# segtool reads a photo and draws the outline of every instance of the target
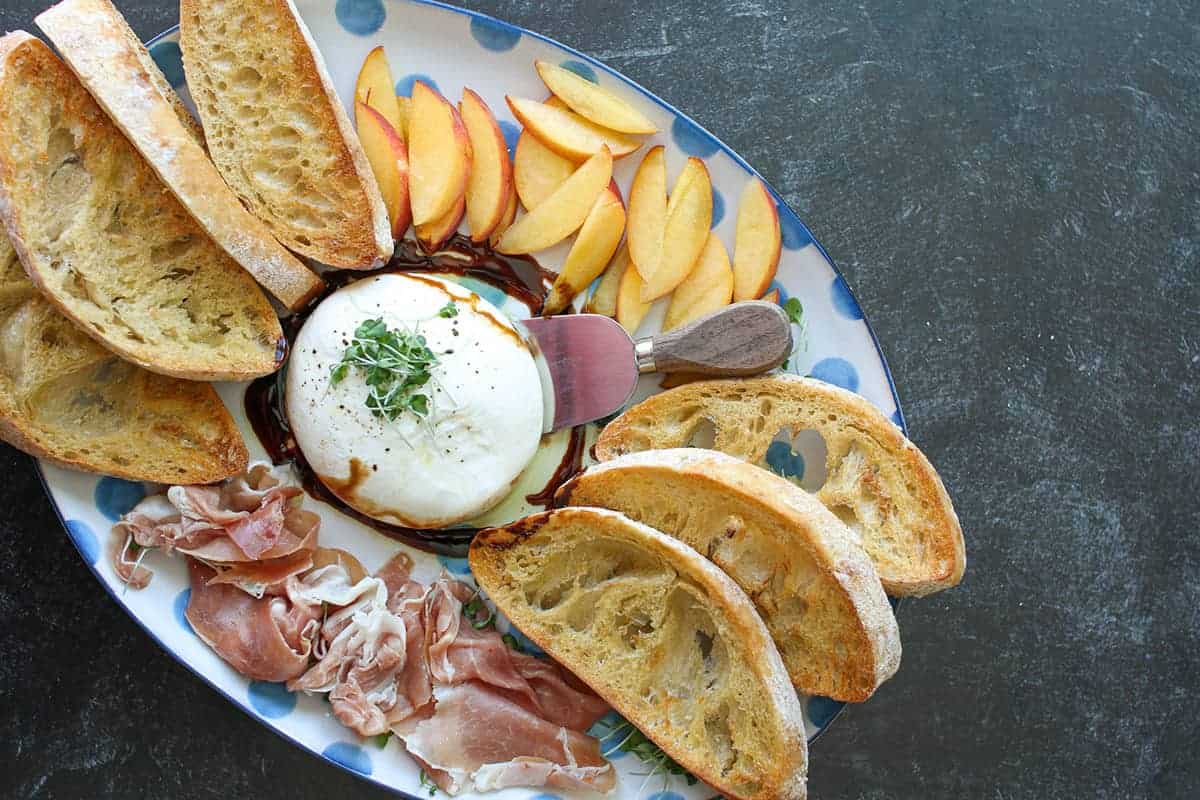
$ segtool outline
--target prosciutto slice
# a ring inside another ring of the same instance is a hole
[[[478,681],[469,681],[456,686],[436,688],[433,714],[424,718],[413,718],[393,728],[413,757],[420,761],[439,788],[452,795],[470,787],[482,792],[512,786],[545,786],[563,789],[587,789],[604,792],[612,788],[616,777],[609,763],[601,756],[597,739],[545,720],[518,703]]]
[[[426,597],[430,668],[434,679],[440,684],[453,685],[473,680],[483,682],[506,692],[517,702],[544,719],[577,730],[585,730],[608,710],[608,705],[590,691],[568,681],[567,674],[556,665],[513,650],[494,629],[475,630],[462,614],[462,604],[475,593],[468,585],[442,577],[432,585]]]
[[[316,549],[320,517],[302,509],[294,500],[303,494],[284,467],[274,468],[262,463],[253,465],[246,473],[217,486],[171,486],[166,493],[148,496],[114,525],[110,547],[114,569],[129,587],[142,588],[148,584],[153,573],[130,553],[138,548],[158,548],[168,552],[178,550],[212,565],[247,564],[275,562],[271,568],[247,567],[242,573],[254,573],[300,563],[300,558],[285,562],[278,560]],[[264,581],[249,580],[238,583],[256,595],[264,590]]]
[[[191,593],[185,615],[197,635],[238,672],[254,679],[275,682],[287,680],[301,674],[308,665],[314,638],[320,627],[320,605],[296,604],[286,597],[266,596],[257,598],[231,585],[214,582],[215,569],[190,558],[188,563]]]
[[[303,675],[288,682],[289,690],[328,692],[333,714],[364,737],[392,730],[442,789],[452,794],[471,787],[481,790],[521,785],[607,790],[615,779],[610,765],[601,757],[597,742],[583,733],[609,706],[554,664],[512,650],[494,628],[475,629],[463,613],[463,605],[477,594],[471,587],[444,574],[427,588],[409,578],[412,561],[395,559],[376,574],[347,588],[344,606],[328,615],[320,631],[317,663]]]
[[[260,597],[266,594],[278,595],[284,593],[288,578],[301,575],[312,569],[314,561],[312,550],[300,550],[287,556],[270,560],[236,563],[229,568],[218,572],[208,583],[213,584],[231,584],[256,597]]]

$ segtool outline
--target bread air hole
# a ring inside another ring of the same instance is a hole
[[[704,730],[716,759],[723,777],[728,774],[735,764],[737,759],[737,755],[734,749],[732,737],[728,722],[728,707],[724,703],[715,710],[706,715],[704,721]]]
[[[707,417],[699,417],[689,432],[683,446],[704,449],[715,449],[717,429],[715,423]]]
[[[861,536],[863,527],[862,523],[857,514],[854,508],[848,505],[835,505],[830,508],[837,517],[849,528],[855,533]]]
[[[804,429],[794,434],[789,426],[778,431],[772,440],[763,459],[758,464],[811,493],[819,492],[828,477],[826,468],[828,449],[825,440],[816,429]]]

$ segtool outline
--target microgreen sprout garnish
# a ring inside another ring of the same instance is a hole
[[[446,303],[438,312],[438,316],[442,318],[452,318],[457,316],[459,312],[457,306],[453,300]]]
[[[790,362],[797,352],[801,350],[807,351],[807,333],[803,307],[799,298],[792,296],[784,303],[782,307],[790,322],[799,327],[799,332],[797,344],[782,365],[782,369],[787,370]]]
[[[438,358],[427,345],[425,337],[414,331],[389,329],[383,319],[370,319],[361,323],[355,331],[353,340],[346,348],[340,362],[331,369],[330,382],[335,386],[343,380],[352,368],[361,371],[370,390],[364,405],[376,416],[393,422],[406,410],[423,419],[430,414],[430,397],[421,390],[432,378],[432,371],[438,364]]]
[[[783,305],[783,309],[791,322],[799,325],[803,325],[803,316],[804,312],[802,304],[798,298],[793,296],[788,299]]]
[[[494,625],[495,617],[495,612],[490,610],[477,592],[462,607],[463,613],[474,629],[480,630]]]
[[[520,645],[517,639],[512,634],[504,633],[501,638],[504,643],[511,649],[520,651]]]
[[[630,753],[652,767],[650,773],[633,773],[646,776],[643,785],[656,775],[662,775],[664,779],[664,788],[669,775],[683,776],[689,785],[694,785],[698,780],[688,772],[629,722],[623,720],[618,724],[612,726],[602,722],[601,735],[597,737],[600,744],[602,756],[607,757],[618,751]]]
[[[433,797],[437,792],[437,786],[432,782],[423,768],[419,771],[419,784],[423,789],[427,789],[429,797]]]
[[[392,735],[392,731],[386,731],[371,738],[376,746],[381,749],[385,748],[389,740]]]

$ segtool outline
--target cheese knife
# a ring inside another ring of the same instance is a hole
[[[544,433],[610,416],[624,406],[635,392],[639,375],[652,372],[684,372],[715,377],[733,377],[760,374],[782,364],[793,350],[790,320],[778,305],[760,300],[732,304],[674,330],[635,340],[612,318],[593,314],[577,314],[521,320],[541,378],[544,402]]]

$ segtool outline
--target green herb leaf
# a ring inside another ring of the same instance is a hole
[[[431,781],[423,768],[419,771],[419,785],[423,788],[427,788],[429,797],[433,797],[437,792],[437,786]]]
[[[359,371],[370,390],[364,402],[365,406],[376,416],[393,421],[407,410],[424,419],[430,412],[430,397],[421,390],[430,380],[438,359],[428,347],[424,337],[414,332],[388,329],[383,318],[365,320],[356,328],[353,341],[345,348],[341,361],[331,369],[331,384],[336,385],[346,378],[351,368]]]
[[[684,776],[690,785],[695,785],[696,779],[628,721],[622,721],[621,723],[600,731],[601,735],[596,738],[601,744],[601,754],[607,758],[613,752],[619,751],[631,753],[643,762],[653,766],[651,774],[665,773]]]
[[[519,651],[521,650],[520,645],[517,639],[509,633],[506,633],[501,636],[503,642],[511,649]]]
[[[392,731],[387,731],[371,738],[372,740],[377,747],[381,749],[386,747],[388,741],[392,735]]]
[[[803,325],[803,318],[804,312],[802,304],[799,298],[792,296],[783,305],[783,309],[787,315],[789,320],[794,324]]]
[[[480,630],[493,625],[495,620],[495,613],[490,610],[480,597],[476,594],[462,606],[462,612],[474,629]],[[487,615],[481,618],[483,614]]]
[[[452,318],[458,316],[458,310],[457,306],[453,300],[446,303],[438,312],[438,316],[444,318]]]

